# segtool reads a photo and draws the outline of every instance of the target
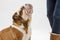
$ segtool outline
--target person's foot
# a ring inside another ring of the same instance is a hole
[[[50,40],[60,40],[60,34],[51,33],[50,38]]]

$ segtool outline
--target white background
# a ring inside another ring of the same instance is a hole
[[[46,10],[46,0],[0,0],[0,30],[4,28],[9,27],[12,23],[12,16],[14,13],[16,11],[23,5],[26,3],[29,3],[33,5],[33,12],[31,25],[32,29],[32,40],[49,40],[49,38],[51,30],[48,19],[46,15],[47,15]]]

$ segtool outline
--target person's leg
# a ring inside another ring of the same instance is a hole
[[[47,15],[52,29],[52,33],[50,35],[50,40],[60,40],[60,0],[47,0]]]
[[[52,29],[53,21],[53,14],[55,6],[56,0],[47,0],[47,16],[49,20],[51,27]]]
[[[53,15],[53,19],[52,32],[50,38],[50,40],[60,40],[60,0],[56,0],[55,8],[54,11]]]
[[[55,11],[54,9],[53,20],[53,24],[52,33],[60,34],[60,0],[56,0]]]

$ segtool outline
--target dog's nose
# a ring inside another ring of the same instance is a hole
[[[33,7],[32,6],[31,4],[25,4],[25,6]]]
[[[26,7],[32,8],[32,5],[30,4],[25,4],[25,8]]]

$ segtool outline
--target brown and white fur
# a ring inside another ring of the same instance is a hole
[[[0,32],[0,40],[31,40],[31,29],[30,25],[32,13],[33,11],[32,12],[33,9],[31,4],[24,4],[26,5],[22,6],[20,10],[14,13],[13,17],[12,15],[13,20],[13,24],[8,28],[5,29]]]

